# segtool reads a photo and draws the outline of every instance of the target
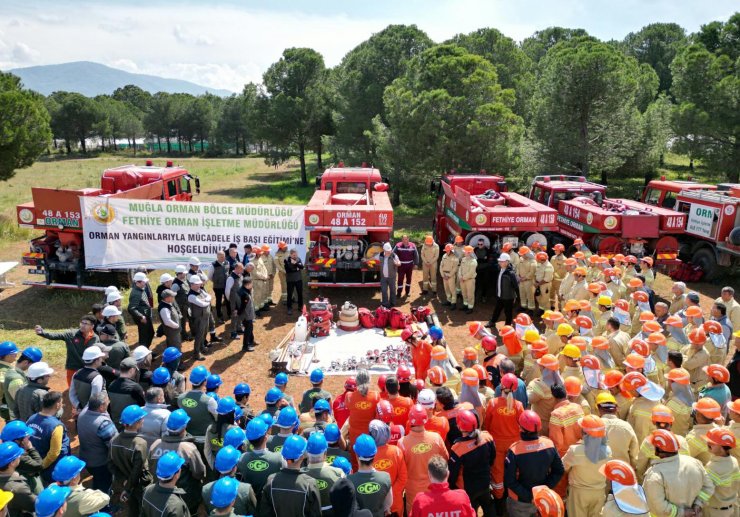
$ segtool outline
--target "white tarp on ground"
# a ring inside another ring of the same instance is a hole
[[[336,370],[332,368],[332,363],[344,364],[353,357],[359,362],[367,356],[367,352],[379,350],[381,353],[389,347],[401,349],[405,346],[400,337],[386,337],[381,329],[362,329],[357,331],[349,332],[332,328],[329,336],[315,338],[311,338],[302,359],[299,374],[308,374],[312,369],[321,368],[326,375],[353,375],[357,370]],[[390,367],[385,361],[378,364],[371,364],[368,369],[375,374],[395,372],[396,366]],[[408,365],[413,373],[413,368],[409,361]],[[312,361],[318,359],[317,363]]]

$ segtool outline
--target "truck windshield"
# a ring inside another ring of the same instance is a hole
[[[603,194],[599,191],[586,191],[580,190],[578,191],[561,191],[553,193],[553,202],[552,207],[557,208],[559,201],[564,200],[568,200],[572,199],[576,197],[586,197],[590,198],[599,205],[601,205],[603,200]]]
[[[363,182],[339,182],[336,186],[336,193],[341,194],[363,194],[366,192],[367,188],[366,184]]]

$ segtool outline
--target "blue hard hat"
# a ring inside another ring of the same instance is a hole
[[[310,372],[310,381],[312,384],[316,384],[321,383],[324,379],[324,373],[322,369],[318,368],[316,368]]]
[[[145,417],[147,413],[143,408],[135,404],[133,404],[124,408],[121,413],[119,422],[123,425],[132,425]]]
[[[22,356],[24,356],[32,362],[38,362],[42,360],[43,354],[39,348],[35,347],[28,347],[22,351]]]
[[[368,434],[361,434],[356,440],[353,446],[353,449],[358,458],[366,461],[374,458],[377,453],[377,446],[373,438]]]
[[[18,440],[34,434],[34,431],[21,420],[14,420],[7,423],[0,434],[0,439],[4,442]]]
[[[3,442],[0,446],[0,468],[4,468],[6,466],[16,459],[23,455],[24,449],[17,444],[13,441]]]
[[[290,435],[284,442],[281,452],[283,457],[288,460],[297,460],[306,452],[307,442],[302,436],[296,435]]]
[[[429,335],[432,339],[437,340],[441,339],[443,336],[443,331],[439,326],[435,325],[434,325],[429,328]]]
[[[182,351],[175,347],[169,347],[164,350],[162,357],[162,363],[165,364],[173,362],[177,360],[182,357]]]
[[[19,350],[17,346],[14,342],[9,341],[5,341],[0,344],[0,357],[12,354],[17,353]]]
[[[218,415],[225,415],[229,413],[234,412],[236,407],[236,403],[233,397],[228,396],[218,399],[217,410]]]
[[[274,385],[279,386],[283,386],[287,385],[288,381],[288,375],[283,372],[279,372],[275,377]]]
[[[317,413],[326,412],[330,412],[331,408],[328,401],[325,399],[321,399],[321,398],[317,400],[316,401],[314,405],[314,412]]]
[[[158,367],[153,371],[151,379],[152,384],[157,385],[166,385],[171,379],[171,375],[169,371],[166,367]]]
[[[167,421],[167,429],[171,431],[180,431],[186,427],[191,419],[189,415],[182,409],[177,409],[170,414]]]
[[[86,465],[86,462],[72,455],[68,455],[59,460],[52,472],[52,479],[60,483],[66,483],[70,481],[83,471]]]
[[[241,454],[234,446],[225,446],[220,449],[216,455],[214,466],[215,466],[215,470],[222,474],[230,472],[237,464],[240,458]]]
[[[247,424],[246,431],[246,438],[251,441],[260,439],[266,435],[269,430],[270,426],[264,419],[260,418],[254,418]]]
[[[206,384],[206,389],[212,391],[219,387],[223,384],[221,377],[217,374],[211,374],[207,377]]]
[[[257,417],[259,418],[266,422],[269,427],[272,427],[274,423],[274,419],[272,415],[268,413],[262,413]]]
[[[239,483],[236,479],[227,476],[222,478],[215,482],[212,490],[210,503],[216,508],[220,509],[225,508],[232,504],[236,498],[238,493]]]
[[[307,452],[310,454],[314,454],[316,455],[324,453],[328,447],[326,439],[323,432],[316,431],[310,434],[307,443]]]
[[[275,404],[284,396],[281,390],[275,387],[268,390],[265,396],[265,402],[268,404]]]
[[[89,517],[112,517],[109,513],[103,512],[97,512],[95,513],[90,515]]]
[[[55,484],[51,484],[46,488],[36,497],[35,506],[35,513],[37,517],[51,517],[63,506],[71,492],[71,488],[64,486],[60,486]]]
[[[207,392],[206,395],[211,398],[217,401],[217,403],[220,399],[220,398],[216,392]]]
[[[174,451],[169,451],[160,457],[157,463],[156,476],[163,480],[171,479],[180,469],[186,461]]]
[[[243,410],[241,406],[237,405],[234,410],[234,417],[235,421],[237,421],[242,418],[244,414]]]
[[[194,367],[190,374],[189,381],[190,379],[191,384],[196,385],[200,385],[206,380],[209,375],[209,373],[205,366],[201,365]]]
[[[238,427],[233,427],[224,434],[223,443],[224,447],[228,445],[237,448],[241,447],[247,439],[245,432],[242,428]]]
[[[332,423],[325,426],[324,432],[327,442],[331,443],[335,443],[339,440],[341,435],[339,427],[336,423]]]
[[[248,383],[240,383],[235,386],[234,391],[234,395],[237,396],[246,395],[250,395],[251,393],[251,389]]]
[[[331,466],[341,469],[346,475],[352,474],[352,469],[350,461],[346,458],[342,456],[337,456],[332,463]]]
[[[298,416],[295,410],[292,406],[284,406],[278,414],[276,425],[282,428],[293,428],[298,421]]]

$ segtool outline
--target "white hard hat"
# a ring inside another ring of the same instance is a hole
[[[510,261],[511,259],[510,255],[507,253],[501,253],[498,259],[498,261]]]
[[[197,257],[191,257],[189,261],[189,265],[200,265],[201,263],[200,259]]]
[[[383,244],[383,250],[386,251],[392,251],[392,247],[390,243],[387,242]]]
[[[117,292],[112,292],[107,295],[106,300],[108,304],[110,304],[114,302],[122,299],[120,292],[116,291]]]
[[[92,362],[101,357],[104,357],[104,352],[97,346],[93,345],[85,349],[82,357],[83,361],[87,363]]]
[[[133,350],[132,357],[137,363],[147,357],[151,352],[146,346],[140,345]]]
[[[26,372],[27,378],[32,379],[37,379],[44,376],[53,374],[54,370],[45,362],[37,362],[30,365]]]
[[[198,285],[203,284],[203,282],[202,278],[198,275],[191,275],[188,281],[191,285],[195,284]]]
[[[115,286],[109,286],[105,288],[105,295],[107,296],[110,294],[115,292],[115,293],[119,292],[118,288]]]
[[[175,272],[176,274],[185,273],[187,272],[187,267],[184,265],[177,265],[175,268]]]
[[[138,281],[148,282],[149,280],[146,274],[147,273],[139,272],[135,274],[133,278],[134,282],[140,282]]]
[[[160,277],[159,281],[161,285],[162,284],[174,280],[174,277],[168,273],[163,273]]]
[[[426,408],[430,408],[434,407],[436,400],[436,396],[434,392],[430,389],[423,389],[418,395],[417,401],[421,406]]]
[[[118,316],[120,316],[122,313],[118,307],[111,305],[107,305],[109,306],[104,307],[102,311],[102,315],[105,317]]]

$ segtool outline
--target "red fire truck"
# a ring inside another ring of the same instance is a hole
[[[86,290],[102,290],[110,284],[127,286],[130,280],[130,271],[94,270],[85,268],[82,219],[80,211],[80,196],[89,196],[115,198],[165,200],[176,202],[192,201],[192,181],[196,192],[200,192],[199,180],[183,168],[175,166],[169,160],[164,167],[154,166],[150,159],[144,166],[126,165],[105,170],[101,176],[101,188],[86,188],[73,190],[36,187],[32,188],[33,201],[17,205],[17,219],[20,227],[44,230],[44,235],[33,239],[30,244],[30,251],[22,255],[22,264],[30,266],[29,273],[45,276],[44,282],[23,282],[27,285]]]
[[[679,264],[677,235],[683,234],[687,216],[680,212],[627,199],[610,199],[605,196],[606,188],[602,185],[587,181],[583,176],[536,176],[531,187],[529,197],[557,210],[558,232],[547,236],[550,245],[559,242],[568,245],[576,238],[581,238],[591,250],[607,257],[620,253],[639,256],[652,255],[658,265],[674,266]]]
[[[466,244],[483,239],[486,247],[500,248],[506,241],[516,246],[520,241],[530,246],[535,240],[543,244],[547,241],[544,232],[557,232],[557,211],[516,193],[508,192],[504,177],[496,175],[486,175],[484,170],[482,174],[462,174],[452,173],[442,176],[440,180],[432,182],[432,190],[437,196],[436,208],[433,223],[435,239],[440,243],[450,242],[456,236],[462,236]]]
[[[376,257],[382,250],[382,244],[390,240],[393,228],[393,212],[387,190],[389,184],[382,178],[379,169],[364,166],[358,168],[346,167],[340,162],[337,167],[328,168],[317,180],[317,188],[305,210],[305,226],[309,234],[309,247],[306,265],[310,287],[379,287],[379,272]]]

